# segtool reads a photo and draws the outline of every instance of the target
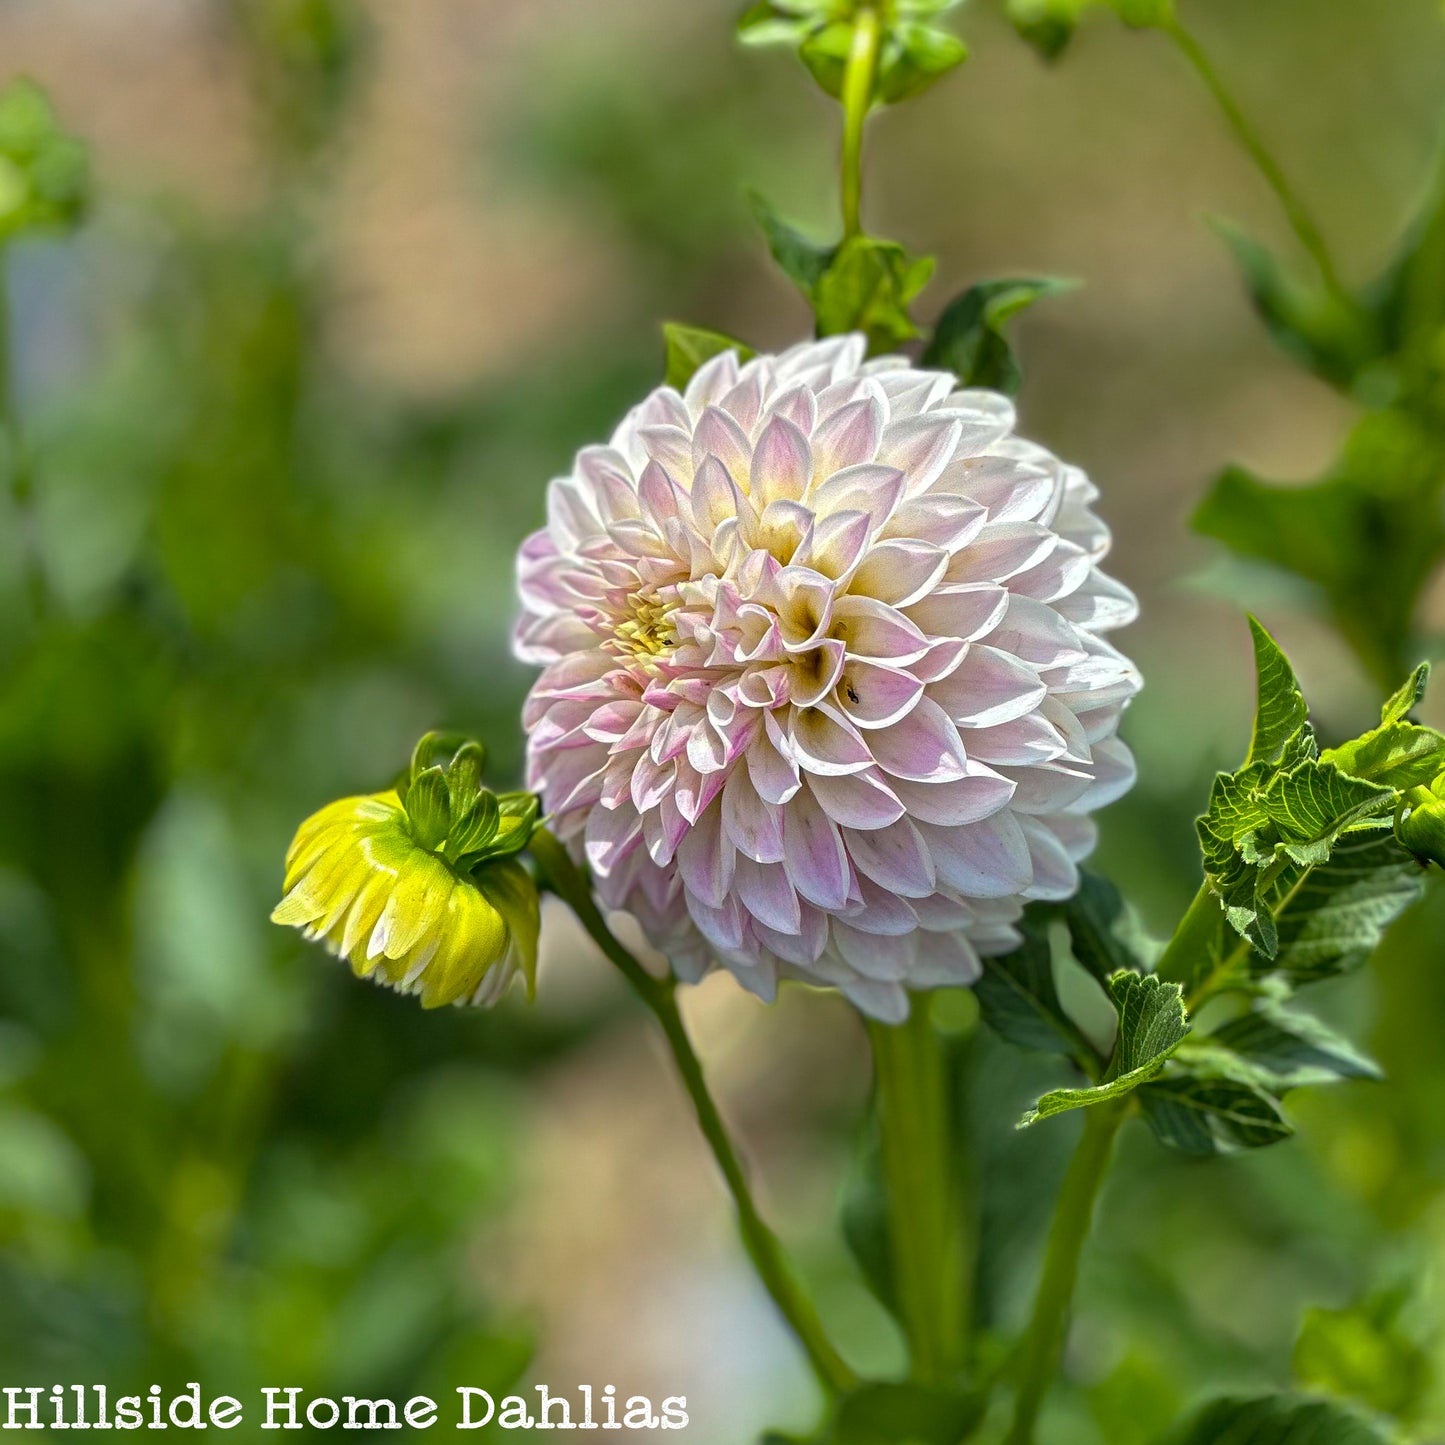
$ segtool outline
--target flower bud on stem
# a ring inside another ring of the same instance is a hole
[[[612,934],[591,896],[587,883],[561,843],[545,829],[536,831],[529,846],[546,884],[571,908],[581,924],[659,1022],[697,1116],[698,1122],[733,1198],[743,1243],[758,1275],[803,1348],[817,1379],[831,1397],[846,1391],[858,1383],[855,1374],[834,1349],[777,1236],[762,1219],[753,1200],[742,1165],[715,1105],[677,1007],[674,981],[655,978]]]

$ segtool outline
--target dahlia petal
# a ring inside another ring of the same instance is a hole
[[[897,539],[879,543],[871,548],[853,575],[850,588],[853,593],[866,595],[903,609],[927,595],[943,575],[949,564],[949,555],[944,549],[922,541]]]
[[[815,477],[827,477],[845,468],[874,460],[883,428],[883,406],[875,397],[865,396],[823,416],[813,434],[812,443],[815,465]],[[820,413],[824,404],[820,398]]]
[[[835,472],[808,494],[807,503],[820,519],[838,512],[860,512],[867,516],[874,527],[883,527],[904,493],[905,474],[897,468],[870,463],[860,463]]]
[[[924,684],[913,674],[901,669],[855,657],[848,660],[837,683],[836,701],[838,706],[857,727],[865,729],[883,728],[901,721],[912,710],[924,693]]]
[[[864,555],[872,532],[872,523],[864,512],[846,511],[832,514],[816,522],[802,540],[792,560],[799,565],[807,567],[834,581],[843,581],[852,575]]]
[[[957,668],[945,678],[931,685],[929,695],[942,706],[950,718],[961,726],[969,728],[987,727],[1006,722],[1035,709],[1048,692],[1036,669],[997,648],[976,643],[971,645]]]
[[[822,909],[835,911],[843,907],[848,898],[851,875],[840,833],[810,793],[803,789],[791,799],[784,810],[783,829],[785,850],[784,863],[793,886],[801,896]]]
[[[1025,765],[1050,762],[1067,754],[1068,745],[1062,733],[1037,711],[993,726],[973,729],[968,732],[967,749],[971,758],[998,765]]]
[[[736,350],[728,350],[708,360],[695,372],[683,394],[683,399],[692,417],[700,417],[706,408],[719,400],[736,384],[739,370]]]
[[[859,872],[888,890],[904,897],[926,897],[934,891],[939,877],[929,845],[922,831],[909,818],[905,817],[881,829],[846,832],[847,854]]]
[[[874,754],[847,717],[825,707],[793,708],[789,722],[788,739],[792,755],[801,767],[811,775],[844,775],[863,771],[873,766]]]
[[[900,611],[872,597],[847,595],[834,599],[831,614],[831,635],[845,642],[850,655],[904,664],[919,661],[930,649],[929,641],[912,621]]]
[[[790,662],[789,698],[799,708],[811,708],[833,693],[843,675],[846,658],[846,648],[842,642],[834,639],[825,639],[814,647],[795,653]]]
[[[883,827],[903,816],[905,807],[878,769],[844,774],[809,773],[808,785],[829,819],[841,826],[866,830]]]
[[[812,475],[813,463],[811,448],[805,434],[792,419],[775,411],[759,436],[750,464],[750,489],[756,505],[762,509],[775,500],[798,501],[802,497]]]
[[[910,493],[916,495],[930,487],[957,452],[964,429],[963,423],[953,415],[925,414],[890,422],[883,431],[877,454],[879,461],[907,475]]]
[[[982,974],[982,964],[977,953],[963,933],[956,932],[922,932],[917,939],[915,961],[909,981],[916,988],[967,986],[975,982]]]
[[[717,458],[732,479],[742,488],[748,485],[753,446],[744,429],[726,412],[711,404],[705,409],[691,438],[691,461],[694,469],[700,469],[704,460],[709,456]]]
[[[986,636],[989,644],[1044,669],[1082,660],[1087,656],[1079,631],[1045,604],[1016,594],[1010,594],[1003,620]]]
[[[844,961],[863,978],[895,982],[911,977],[914,961],[914,947],[912,940],[860,931],[836,920],[832,927],[832,939]]]
[[[720,810],[710,809],[695,822],[678,843],[675,858],[677,869],[689,894],[715,909],[722,907],[734,880],[736,854],[729,840],[725,839],[720,822]]]
[[[988,512],[976,502],[966,497],[934,493],[905,500],[893,513],[879,534],[882,539],[916,539],[941,547],[952,555],[976,539],[988,519]]]
[[[791,422],[805,438],[811,435],[817,420],[817,407],[815,394],[806,386],[794,385],[778,393],[768,407],[769,418],[778,418]]]
[[[784,935],[797,935],[801,921],[800,902],[786,869],[781,862],[763,864],[744,857],[737,860],[734,880],[741,905],[752,918],[766,927]]]
[[[596,875],[607,876],[628,856],[640,846],[642,839],[642,818],[634,808],[620,808],[612,810],[597,807],[588,816],[585,831],[585,855],[589,866]]]
[[[1005,619],[1011,595],[1003,588],[992,583],[938,587],[928,596],[904,609],[908,618],[926,634],[935,637],[948,637],[969,641],[989,634]]]
[[[1028,844],[1017,818],[1009,811],[1002,811],[976,823],[948,829],[924,822],[917,825],[928,844],[941,882],[971,897],[990,898],[1022,894],[1033,881],[1032,862]]]
[[[955,827],[981,820],[998,812],[1014,800],[1018,786],[1014,780],[973,759],[969,759],[965,777],[943,782],[922,783],[896,778],[890,780],[890,786],[903,804],[910,817],[949,827]]]
[[[728,776],[722,792],[722,825],[733,846],[745,857],[760,863],[780,862],[784,855],[781,811],[778,806],[767,804],[754,786],[749,768],[741,767],[733,770]]]
[[[957,729],[942,708],[925,695],[920,697],[902,720],[872,732],[869,741],[873,757],[886,772],[897,778],[918,782],[944,782],[968,776],[967,758]]]

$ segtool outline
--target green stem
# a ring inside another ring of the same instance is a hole
[[[548,884],[572,909],[585,929],[619,971],[660,1024],[706,1139],[734,1201],[740,1232],[748,1255],[775,1304],[799,1340],[818,1379],[828,1393],[836,1395],[857,1385],[857,1377],[834,1349],[777,1236],[762,1219],[753,1200],[743,1168],[707,1086],[700,1063],[688,1037],[676,1003],[674,983],[656,978],[614,937],[594,902],[587,884],[562,845],[551,833],[538,829],[529,846]]]
[[[1004,1445],[1033,1445],[1037,1419],[1060,1356],[1066,1333],[1082,1248],[1089,1233],[1096,1202],[1111,1156],[1116,1135],[1131,1102],[1127,1098],[1084,1109],[1083,1131],[1060,1193],[1049,1235],[1041,1280],[1022,1354],[1013,1422]]]
[[[943,1045],[930,1019],[927,997],[915,995],[907,1022],[895,1027],[870,1021],[869,1028],[875,1071],[881,1166],[888,1199],[888,1234],[900,1313],[909,1342],[915,1379],[932,1385],[948,1379],[965,1364],[969,1263],[965,1247],[960,1182],[952,1165],[956,1151],[950,1128],[949,1083]]]
[[[1348,301],[1349,297],[1338,276],[1322,232],[1306,205],[1290,184],[1282,169],[1230,91],[1196,38],[1175,18],[1161,27],[1210,93],[1229,127],[1278,201],[1296,237],[1315,263],[1327,287],[1338,298]]]
[[[841,165],[841,196],[844,239],[861,234],[862,145],[866,119],[871,108],[883,28],[876,10],[866,3],[857,10],[852,43],[845,70],[841,95],[844,117]]]
[[[40,618],[46,609],[47,591],[44,571],[36,540],[31,477],[21,438],[13,384],[13,340],[9,298],[7,254],[6,247],[0,243],[0,466],[8,470],[10,495],[20,541],[26,588],[33,614]]]

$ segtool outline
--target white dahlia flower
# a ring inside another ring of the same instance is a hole
[[[587,447],[548,493],[548,522],[520,550],[518,656],[543,668],[525,707],[530,777],[559,836],[590,866],[602,904],[632,913],[684,980],[721,964],[764,999],[787,977],[838,988],[865,1012],[889,1021],[907,1016],[907,990],[972,982],[982,955],[1010,951],[1025,901],[1068,897],[1096,837],[1090,814],[1130,786],[1133,759],[1116,735],[1122,710],[1141,685],[1136,668],[1101,636],[1136,616],[1133,595],[1097,569],[1110,537],[1088,505],[1098,495],[1083,473],[1015,435],[1009,400],[891,357],[864,362],[864,340],[855,336],[802,345],[743,365],[729,352],[701,367],[683,394],[663,386],[625,418],[607,446]]]

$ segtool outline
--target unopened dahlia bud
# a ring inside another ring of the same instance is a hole
[[[1406,793],[1400,818],[1396,825],[1396,834],[1399,842],[1422,860],[1445,867],[1445,775],[1441,775],[1428,787],[1416,787]]]
[[[606,446],[587,447],[549,491],[547,525],[521,548],[518,655],[543,668],[527,700],[529,778],[574,856],[589,863],[602,904],[631,912],[686,980],[720,963],[765,999],[785,976],[839,988],[864,1011],[891,1021],[907,1014],[907,990],[973,981],[981,954],[1010,951],[1024,902],[1070,896],[1096,836],[1090,813],[1128,789],[1133,760],[1116,735],[1122,710],[1141,685],[1136,669],[1103,636],[1136,615],[1132,594],[1098,570],[1110,537],[1089,506],[1097,493],[1082,473],[1014,434],[1010,402],[892,356],[866,362],[860,336],[810,343],[742,365],[731,351],[702,366],[682,394],[664,386],[628,415]]]
[[[528,843],[538,819],[538,799],[532,793],[493,794],[481,786],[483,754],[480,745],[429,733],[417,746],[411,768],[394,791],[339,800],[324,807],[301,824],[286,857],[285,897],[271,915],[275,923],[296,927],[350,963],[355,974],[420,997],[424,1008],[454,1003],[491,1004],[519,972],[534,985],[540,908],[534,881],[515,855]]]

